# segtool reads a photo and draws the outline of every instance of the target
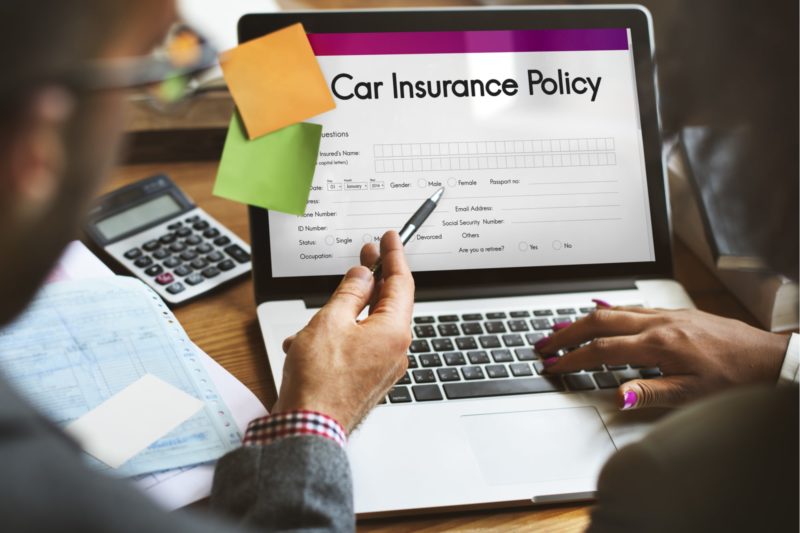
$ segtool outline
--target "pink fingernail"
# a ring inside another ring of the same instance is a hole
[[[557,356],[552,356],[554,357],[550,357],[543,360],[543,364],[545,367],[549,367],[556,363],[559,359]]]
[[[630,409],[635,406],[638,401],[638,397],[635,391],[629,389],[624,392],[623,396],[624,402],[621,410],[626,410]]]
[[[607,302],[603,300],[599,299],[592,299],[591,301],[597,305],[597,307],[606,308],[610,308],[613,306]]]
[[[551,340],[551,337],[547,336],[539,340],[534,344],[534,348],[537,350],[541,350],[543,348],[548,345]]]
[[[560,322],[553,324],[552,329],[555,332],[562,330],[566,328],[572,324],[572,322],[566,321],[562,321],[564,322]]]

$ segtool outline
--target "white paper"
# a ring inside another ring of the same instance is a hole
[[[210,495],[214,472],[215,464],[206,464],[193,467],[169,470],[136,478],[135,486],[142,490],[159,505],[168,510],[173,510],[187,505]],[[239,381],[212,358],[197,347],[200,358],[223,400],[230,410],[238,428],[243,434],[250,421],[269,414],[253,392]]]
[[[191,417],[203,407],[204,403],[151,374],[147,374],[67,426],[64,430],[79,442],[85,451],[113,468],[117,468]]]
[[[114,276],[113,271],[91,252],[82,242],[76,240],[69,243],[61,257],[56,265],[50,273],[46,281],[49,283],[60,281]]]

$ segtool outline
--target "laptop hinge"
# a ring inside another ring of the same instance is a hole
[[[512,296],[526,296],[544,294],[636,289],[634,278],[606,278],[592,280],[552,281],[535,283],[473,286],[467,287],[455,287],[439,288],[417,287],[415,299],[421,302],[426,301],[488,298]],[[309,308],[321,307],[327,300],[330,294],[312,294],[302,298]]]

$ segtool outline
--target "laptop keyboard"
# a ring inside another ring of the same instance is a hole
[[[642,378],[647,379],[661,377],[661,371],[656,368],[644,368],[628,365],[600,365],[576,373],[547,376],[542,374],[545,366],[533,347],[537,341],[552,333],[552,325],[561,322],[572,322],[592,312],[595,307],[500,311],[496,312],[414,316],[412,325],[413,339],[408,352],[409,368],[381,403],[392,404],[463,399],[549,392],[592,391],[614,388],[628,380]]]

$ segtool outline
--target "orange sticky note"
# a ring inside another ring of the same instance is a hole
[[[307,119],[335,108],[335,103],[302,25],[298,23],[246,43],[223,53],[220,58],[223,74],[243,121],[249,138],[253,139]]]

